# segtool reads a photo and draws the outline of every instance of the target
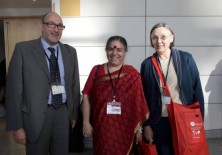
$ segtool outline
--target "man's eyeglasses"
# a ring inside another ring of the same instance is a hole
[[[57,26],[58,30],[64,30],[65,28],[66,27],[62,24],[54,24],[56,23],[49,21],[51,22],[44,22],[42,23],[46,25],[50,28],[56,28]]]
[[[172,36],[170,35],[168,36],[159,36],[161,37],[155,36],[151,37],[151,40],[156,42],[157,41],[160,39],[161,41],[165,41],[169,36]]]

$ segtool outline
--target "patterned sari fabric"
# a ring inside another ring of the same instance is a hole
[[[90,98],[91,108],[92,106],[93,124],[93,146],[95,155],[126,155],[130,154],[131,150],[134,140],[135,134],[139,127],[148,117],[149,112],[143,91],[140,74],[133,67],[128,65],[124,65],[121,72],[117,85],[115,85],[116,83],[119,71],[114,72],[111,75],[113,82],[116,87],[116,101],[121,103],[121,114],[106,114],[107,106],[107,102],[112,102],[113,98],[112,91],[112,87],[109,75],[108,74],[97,77],[93,90],[93,94]]]

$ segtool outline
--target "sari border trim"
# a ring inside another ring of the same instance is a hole
[[[144,119],[143,123],[142,121],[138,122],[138,123],[135,128],[134,130],[134,134],[131,144],[127,153],[127,155],[129,155],[131,151],[135,137],[136,133],[139,128],[149,117],[150,113],[147,113],[144,118]]]

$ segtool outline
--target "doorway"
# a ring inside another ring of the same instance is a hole
[[[5,114],[4,106],[5,104],[5,93],[6,77],[6,64],[5,53],[5,49],[4,32],[4,21],[2,20],[0,20],[0,117],[4,116]]]
[[[4,30],[5,46],[5,50],[6,68],[6,75],[7,73],[8,66],[12,56],[15,46],[16,43],[18,42],[30,40],[39,38],[41,35],[41,33],[39,29],[39,25],[41,21],[41,17],[30,17],[26,18],[18,18],[4,19]]]

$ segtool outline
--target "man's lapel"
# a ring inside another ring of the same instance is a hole
[[[39,38],[33,45],[33,50],[32,52],[35,58],[35,59],[39,65],[42,69],[43,71],[50,80],[50,76],[48,66],[47,64],[45,52],[42,46],[41,41]]]

